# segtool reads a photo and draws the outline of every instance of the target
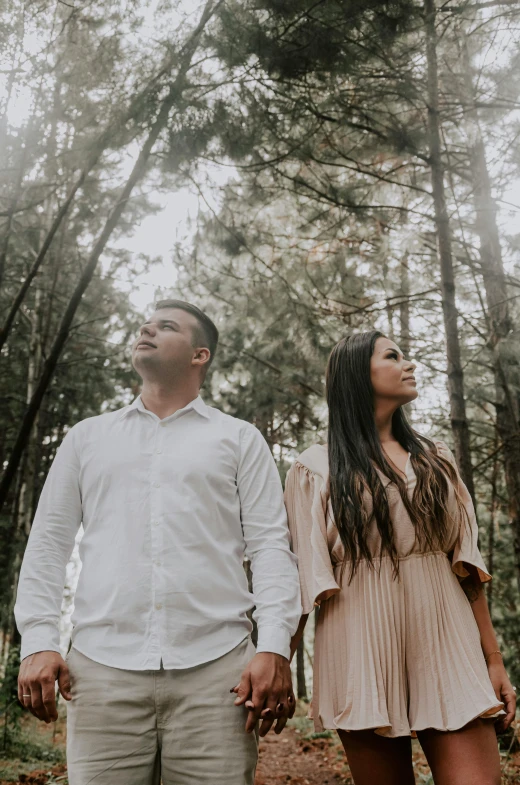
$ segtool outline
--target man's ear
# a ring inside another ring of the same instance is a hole
[[[208,348],[203,347],[196,349],[194,356],[192,360],[192,364],[199,366],[205,365],[209,362],[211,354]]]

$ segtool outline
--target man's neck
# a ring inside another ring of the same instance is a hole
[[[146,409],[150,411],[161,419],[168,417],[186,406],[199,396],[199,388],[191,385],[176,389],[169,384],[168,385],[155,382],[144,381],[141,393],[141,400]]]

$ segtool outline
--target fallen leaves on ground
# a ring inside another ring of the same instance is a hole
[[[271,734],[260,741],[260,756],[255,785],[278,785],[282,783],[290,783],[290,785],[353,785],[344,756],[330,738],[306,738],[299,729],[291,727],[286,729],[280,736]]]
[[[299,716],[294,718],[281,735],[270,734],[260,741],[260,756],[255,785],[353,785],[343,748],[336,734],[329,732],[318,734],[313,733],[312,722],[303,716],[307,706],[299,706]],[[61,763],[54,765],[37,760],[33,764],[12,760],[0,760],[0,785],[67,785],[66,765]],[[520,745],[516,745],[518,729],[502,753],[503,773],[503,785],[520,785]],[[418,742],[413,742],[413,758],[417,785],[433,785],[428,767]],[[62,721],[62,727],[56,728],[52,737],[57,747],[64,749],[66,731]]]

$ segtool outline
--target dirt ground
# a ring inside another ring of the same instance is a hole
[[[353,785],[342,748],[335,734],[314,734],[311,722],[302,715],[292,720],[290,726],[279,737],[272,733],[260,741],[260,756],[255,785]],[[0,785],[12,785],[19,782],[28,785],[68,785],[66,764],[52,764],[41,761],[0,760]],[[520,785],[520,751],[513,753],[502,751],[503,785]],[[54,747],[63,750],[65,742],[65,727],[62,721],[52,730],[44,726],[35,726],[31,731],[37,735],[47,733],[50,751]],[[413,758],[417,785],[433,785],[429,770],[418,744],[414,742]],[[304,711],[303,705],[298,712],[303,715]]]
[[[352,781],[343,755],[332,739],[326,738],[309,739],[299,728],[290,727],[286,729],[280,736],[270,735],[260,741],[260,756],[255,785],[280,785],[285,782],[294,785],[351,785]]]
[[[280,785],[285,782],[294,785],[353,785],[343,749],[336,734],[313,734],[310,722],[302,717],[293,721],[293,727],[287,728],[281,736],[270,735],[261,741],[259,763],[255,785]],[[501,751],[503,778],[503,785],[520,785],[520,751],[513,753]],[[433,785],[430,771],[418,742],[413,741],[413,763],[417,785]]]
[[[294,785],[354,785],[343,750],[336,734],[314,734],[307,720],[301,719],[296,721],[296,727],[289,727],[281,736],[270,735],[261,741],[259,763],[255,785],[280,785],[285,782]],[[414,763],[418,785],[431,781],[429,770],[418,746],[414,751]]]

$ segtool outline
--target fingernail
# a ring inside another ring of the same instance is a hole
[[[262,712],[262,716],[264,717],[268,717],[272,716],[272,712],[271,709],[267,708]]]
[[[279,703],[277,706],[277,711],[282,712],[284,708],[284,704],[283,703]]]

